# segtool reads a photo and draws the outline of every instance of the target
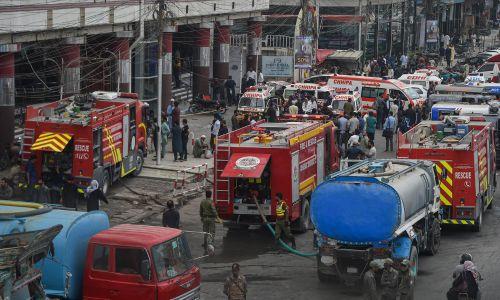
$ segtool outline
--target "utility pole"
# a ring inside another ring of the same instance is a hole
[[[413,9],[413,50],[414,52],[417,48],[417,38],[416,40],[417,34],[417,13],[416,15],[417,10],[416,5],[416,1],[412,1]]]
[[[156,152],[157,155],[156,164],[159,165],[161,161],[161,141],[162,131],[161,133],[162,114],[161,109],[162,105],[162,77],[163,59],[162,55],[163,49],[163,40],[162,42],[163,34],[164,18],[166,7],[164,0],[158,0],[158,54],[158,86],[157,109],[157,124],[158,128],[157,133],[157,147]]]
[[[386,54],[389,53],[389,56],[392,56],[392,48],[393,42],[392,31],[392,27],[393,9],[393,5],[392,0],[389,7],[389,20],[387,32],[388,49],[386,49]]]
[[[358,50],[361,50],[362,46],[361,40],[362,36],[362,17],[361,19],[362,13],[362,0],[359,0],[359,5],[358,9],[359,13],[358,14],[360,17],[358,31]]]
[[[379,1],[377,1],[377,6],[375,12],[376,12],[375,16],[375,20],[374,39],[374,53],[375,59],[378,59],[379,55],[378,49],[378,45],[379,27]]]
[[[406,15],[406,1],[403,1],[402,4],[402,11],[401,30],[401,51],[403,55],[405,52],[405,43],[406,45],[405,33],[406,19],[405,21]]]

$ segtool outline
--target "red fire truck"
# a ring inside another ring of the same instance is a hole
[[[309,206],[310,194],[317,184],[321,183],[326,175],[338,169],[339,163],[339,153],[336,142],[336,134],[335,127],[332,122],[325,122],[325,117],[317,115],[306,116],[296,115],[284,115],[279,121],[271,123],[262,120],[252,125],[247,126],[218,137],[214,161],[214,190],[215,204],[220,217],[225,220],[227,226],[247,227],[253,224],[261,224],[257,207],[252,196],[256,196],[269,221],[274,221],[276,204],[274,197],[278,192],[282,193],[290,209],[290,215],[293,228],[303,232],[307,230],[309,225]]]
[[[88,184],[91,179],[97,179],[105,194],[110,184],[119,178],[131,174],[137,175],[141,172],[146,151],[146,130],[145,121],[147,105],[139,100],[137,94],[131,93],[95,92],[89,95],[77,95],[54,102],[28,106],[27,110],[23,142],[22,158],[25,163],[32,155],[36,156],[36,170],[38,178],[46,178],[55,173],[71,175],[77,184],[84,186]]]
[[[455,117],[446,117],[444,121],[423,121],[406,133],[399,135],[398,149],[397,154],[398,158],[425,159],[435,162],[438,175],[442,213],[442,223],[452,225],[472,225],[477,232],[481,229],[483,212],[488,208],[492,207],[494,193],[496,186],[495,146],[494,139],[495,132],[493,122],[473,121],[469,116],[457,116]]]

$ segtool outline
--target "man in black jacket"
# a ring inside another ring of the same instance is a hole
[[[164,211],[162,218],[162,225],[165,227],[175,228],[179,229],[180,217],[178,210],[174,207],[174,204],[172,200],[168,200],[167,203],[167,207],[168,209]]]

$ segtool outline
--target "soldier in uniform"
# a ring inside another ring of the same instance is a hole
[[[286,238],[290,240],[292,244],[292,248],[296,249],[295,239],[291,233],[290,227],[289,214],[289,210],[288,206],[284,200],[282,193],[277,193],[276,196],[277,205],[276,208],[276,216],[275,237],[277,244],[283,231]]]
[[[234,263],[232,266],[232,272],[230,276],[226,280],[224,287],[224,294],[228,296],[228,300],[245,300],[247,292],[247,284],[245,276],[240,275],[240,267],[238,263]]]
[[[369,270],[364,273],[363,278],[363,299],[368,300],[378,300],[377,287],[376,279],[375,277],[375,273],[379,270],[379,266],[375,261],[371,261],[369,264]]]
[[[384,268],[382,273],[380,282],[382,287],[381,300],[395,300],[397,295],[398,289],[398,282],[399,274],[397,270],[392,267],[393,263],[392,259],[388,258],[384,261]]]
[[[212,198],[212,191],[208,190],[205,192],[206,198],[200,202],[200,216],[203,226],[203,231],[210,234],[205,234],[204,241],[203,245],[206,253],[208,252],[208,246],[213,245],[215,237],[215,223],[218,218],[217,212],[213,203]]]
[[[405,258],[401,263],[401,275],[399,281],[398,288],[399,298],[400,300],[404,300],[411,299],[411,295],[412,291],[411,292],[412,280],[411,275],[409,267],[409,261]]]

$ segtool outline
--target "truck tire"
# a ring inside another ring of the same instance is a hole
[[[475,223],[473,227],[473,231],[476,232],[480,232],[482,227],[483,213],[483,208],[481,205],[481,209],[478,217],[475,221]]]
[[[144,163],[144,155],[142,150],[140,148],[137,153],[136,160],[136,168],[132,173],[133,176],[137,176],[141,173]]]
[[[426,254],[430,255],[434,256],[433,255],[437,254],[440,246],[440,242],[441,232],[440,223],[438,219],[434,219],[432,226],[430,230],[426,249]]]
[[[317,276],[320,282],[323,283],[329,283],[334,281],[335,277],[331,275],[326,274],[322,273],[318,268],[317,272]]]
[[[410,262],[410,273],[413,278],[413,286],[415,285],[416,279],[418,275],[418,251],[416,246],[414,244],[411,249],[409,260]]]
[[[301,215],[298,220],[297,218],[296,224],[296,228],[297,232],[302,233],[306,233],[308,230],[310,226],[310,207],[309,200],[306,199],[302,207],[302,211]]]

